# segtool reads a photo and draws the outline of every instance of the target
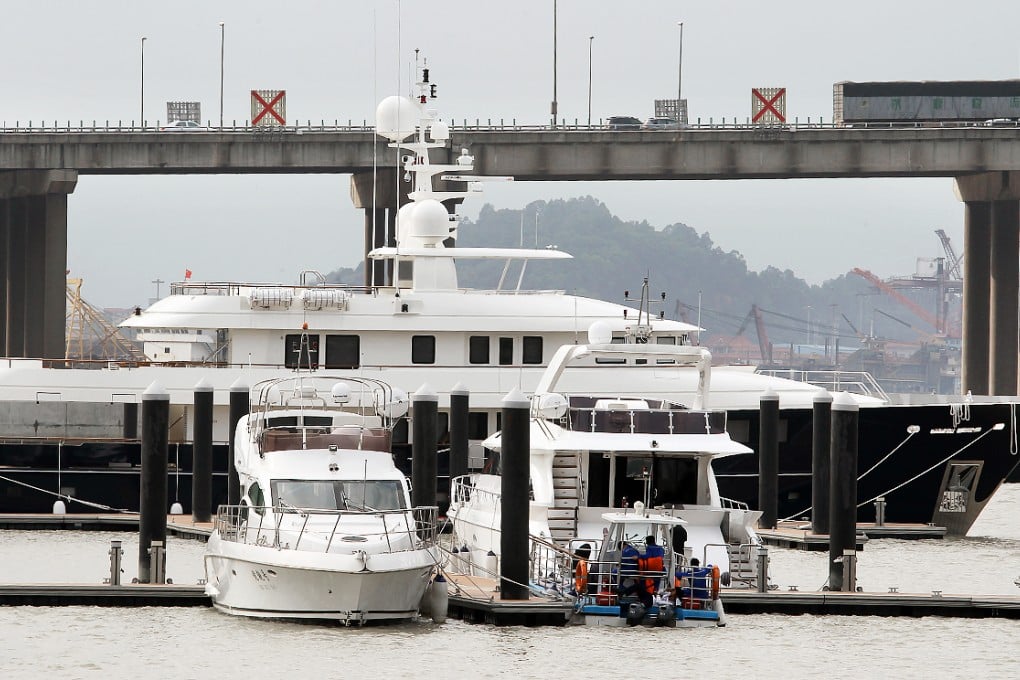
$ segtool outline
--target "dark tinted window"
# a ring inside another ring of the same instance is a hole
[[[356,335],[326,335],[326,348],[325,367],[331,369],[356,368],[360,366],[360,337]]]
[[[505,337],[501,337],[499,340],[499,365],[509,365],[513,363],[513,338]]]
[[[285,366],[289,368],[318,368],[319,362],[319,335],[291,334],[285,336]]]
[[[484,412],[469,412],[468,417],[468,438],[474,440],[482,440],[488,437],[488,414]]]
[[[522,363],[527,364],[539,364],[543,363],[543,341],[541,337],[537,336],[526,336],[523,338],[522,355]]]
[[[488,364],[490,360],[489,357],[489,336],[471,336],[469,339],[469,363],[474,364]]]
[[[431,364],[435,363],[435,336],[412,336],[412,363],[417,364]]]

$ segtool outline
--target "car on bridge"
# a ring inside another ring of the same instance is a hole
[[[674,119],[666,117],[653,117],[648,119],[640,128],[644,130],[677,130],[685,127]]]
[[[161,131],[207,131],[211,129],[200,125],[197,122],[188,120],[179,120],[167,123],[167,125],[160,128]]]
[[[612,130],[639,130],[642,125],[640,120],[631,116],[613,116],[608,119],[607,129]]]

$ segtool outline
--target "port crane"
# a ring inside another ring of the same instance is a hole
[[[143,353],[136,345],[121,334],[118,328],[108,321],[99,310],[85,300],[81,295],[81,288],[84,281],[80,278],[68,278],[66,292],[67,304],[65,358],[75,360],[98,359],[144,361],[145,357]]]
[[[908,309],[920,319],[932,326],[937,334],[959,337],[959,328],[949,328],[944,316],[940,319],[933,315],[923,307],[901,293],[897,289],[881,279],[868,270],[855,267],[852,272],[861,277]]]

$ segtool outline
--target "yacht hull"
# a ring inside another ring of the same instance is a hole
[[[210,540],[205,558],[206,590],[218,610],[234,615],[265,618],[331,620],[349,624],[376,621],[413,619],[417,617],[422,597],[431,578],[437,558],[434,549],[427,549],[368,555],[323,553],[239,544],[221,540],[215,533]]]

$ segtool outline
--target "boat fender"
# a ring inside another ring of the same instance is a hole
[[[731,584],[731,574],[729,571],[721,572],[720,582],[723,587],[729,587]]]
[[[441,573],[436,576],[429,590],[429,596],[431,607],[431,618],[434,623],[439,624],[444,623],[447,617],[449,604],[448,583]]]
[[[717,627],[725,627],[727,622],[727,617],[724,610],[723,606],[722,601],[717,599],[714,603],[714,609],[718,616]]]
[[[433,588],[434,581],[430,580],[426,585],[418,606],[418,612],[421,617],[432,617],[432,605],[431,592]]]
[[[451,551],[447,564],[447,568],[452,571],[462,572],[461,565],[460,552],[458,547],[454,545]]]
[[[480,575],[492,578],[498,578],[499,572],[499,567],[498,558],[494,552],[490,549],[485,557],[483,565],[483,573]]]
[[[63,500],[56,500],[53,505],[52,514],[57,515],[66,515],[66,506]]]
[[[183,508],[182,504],[178,502],[174,502],[171,506],[169,515],[183,515]]]
[[[714,565],[713,564],[711,574],[711,596],[712,600],[717,600],[718,598],[720,586],[720,571],[718,566]]]
[[[646,609],[643,603],[637,602],[633,602],[629,604],[626,614],[626,622],[628,626],[636,626],[642,623],[646,615]]]
[[[658,610],[655,622],[655,626],[660,627],[676,627],[676,615],[674,605],[667,603],[663,603],[658,606]]]

